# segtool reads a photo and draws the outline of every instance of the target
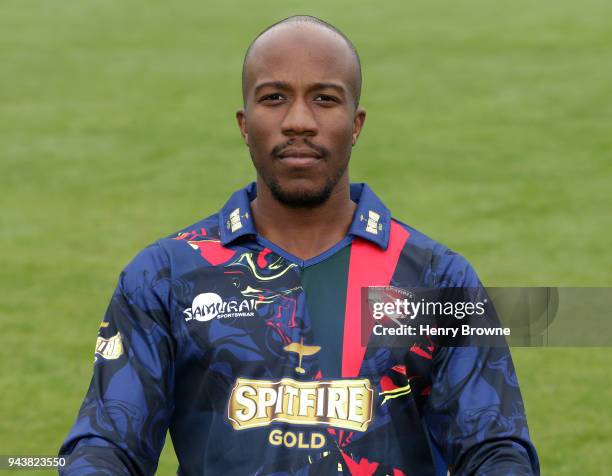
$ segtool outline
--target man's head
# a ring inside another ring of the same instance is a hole
[[[358,107],[361,85],[361,70],[358,56],[350,41],[334,27],[314,17],[296,16],[281,21],[264,30],[252,43],[247,51],[243,66],[243,92],[244,108],[237,112],[238,123],[258,174],[258,184],[267,186],[278,201],[290,207],[314,207],[324,203],[339,184],[348,185],[347,167],[351,152],[365,119],[365,112]]]

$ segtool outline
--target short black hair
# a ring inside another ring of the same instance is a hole
[[[307,15],[294,15],[281,20],[269,26],[257,35],[257,36],[250,44],[245,54],[242,69],[242,82],[243,102],[246,106],[246,65],[252,49],[254,45],[260,37],[270,30],[281,25],[293,23],[313,23],[321,26],[339,35],[346,43],[354,57],[357,67],[357,75],[355,96],[355,106],[357,107],[359,103],[361,91],[362,79],[361,64],[359,56],[356,49],[350,39],[341,31],[336,27],[325,21],[313,16]]]

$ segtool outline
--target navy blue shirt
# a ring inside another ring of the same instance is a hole
[[[510,474],[523,475],[539,474],[538,458],[530,439],[518,384],[508,347],[448,347],[432,339],[401,348],[373,347],[361,341],[361,289],[371,286],[418,288],[481,287],[477,274],[464,258],[395,219],[366,184],[351,184],[351,198],[358,205],[346,238],[317,257],[302,261],[257,234],[249,204],[256,195],[255,183],[234,193],[220,212],[148,246],[124,269],[99,330],[92,381],[76,421],[59,452],[70,460],[62,475],[154,474],[168,429],[179,460],[179,475],[310,475],[335,474],[382,475]]]

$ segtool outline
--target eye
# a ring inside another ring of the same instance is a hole
[[[263,96],[260,100],[261,101],[278,101],[284,99],[284,97],[282,94],[278,93],[274,93]]]
[[[338,103],[339,101],[336,97],[324,94],[320,94],[315,97],[315,102],[326,103]]]

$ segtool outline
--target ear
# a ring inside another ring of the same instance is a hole
[[[236,117],[240,131],[244,141],[247,146],[249,145],[248,140],[248,133],[246,125],[246,114],[245,109],[241,108],[236,111]]]
[[[355,146],[358,138],[361,132],[366,116],[366,110],[359,108],[357,108],[354,119],[353,129],[352,142],[352,146]]]

